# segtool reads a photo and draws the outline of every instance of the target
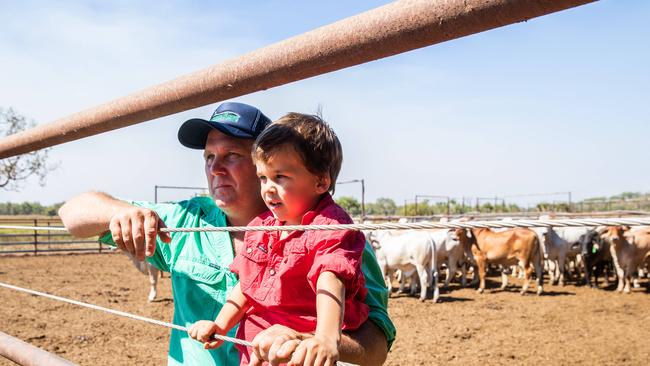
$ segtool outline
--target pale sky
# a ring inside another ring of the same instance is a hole
[[[626,191],[650,191],[650,170],[647,165],[650,130],[650,2],[643,0],[605,0],[599,2],[272,89],[235,99],[258,107],[273,120],[290,111],[315,113],[319,105],[342,141],[345,156],[340,181],[365,178],[367,201],[386,196],[400,204],[416,195],[485,196],[571,191],[574,200]],[[0,1],[0,107],[12,107],[42,124],[220,62],[292,36],[381,5],[387,1],[288,1],[214,2],[180,1]],[[154,185],[205,186],[200,151],[186,149],[176,141],[177,128],[189,117],[209,118],[215,104],[52,148],[51,159],[60,162],[60,169],[49,175],[45,188],[31,180],[20,192],[0,191],[0,201],[37,201],[46,204],[63,201],[87,190],[101,190],[122,198],[153,200]],[[339,186],[336,194],[360,197],[360,186],[353,184]],[[161,200],[181,199],[189,192],[164,191]]]

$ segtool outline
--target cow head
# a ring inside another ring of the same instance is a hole
[[[592,230],[580,236],[579,241],[580,248],[581,250],[581,254],[585,261],[600,254],[604,249],[605,251],[606,244],[603,238],[602,239],[602,234],[595,230]]]
[[[629,226],[613,226],[607,228],[605,232],[601,236],[602,238],[610,242],[612,246],[619,246],[630,243],[634,240],[632,235],[628,235],[630,228]]]
[[[379,239],[379,235],[378,231],[371,231],[367,230],[369,231],[363,231],[367,241],[370,243],[375,251],[380,250],[381,246]]]
[[[472,244],[476,243],[476,240],[470,229],[454,229],[450,235],[451,236],[460,242],[463,248],[467,249],[471,248]]]

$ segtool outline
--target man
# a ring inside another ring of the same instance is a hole
[[[210,120],[192,119],[185,122],[178,131],[179,140],[186,147],[204,150],[205,171],[211,197],[199,197],[177,203],[155,204],[143,202],[125,202],[100,192],[89,192],[69,200],[59,211],[63,223],[73,235],[82,237],[102,235],[100,241],[115,245],[142,260],[146,257],[149,263],[171,274],[174,303],[174,324],[188,326],[201,319],[214,319],[230,291],[239,280],[227,268],[243,243],[244,233],[210,232],[177,233],[171,236],[157,231],[163,227],[199,228],[203,227],[244,226],[266,209],[260,194],[260,185],[251,156],[251,148],[254,140],[271,121],[255,107],[239,103],[223,103],[216,110]],[[369,319],[357,330],[343,336],[339,350],[342,361],[367,365],[381,364],[385,360],[387,351],[395,336],[395,329],[386,312],[387,292],[371,247],[367,244],[363,257],[363,269],[368,289],[367,303],[371,309]],[[202,344],[189,338],[185,332],[171,330],[168,364],[230,365],[239,363],[238,353],[231,343],[216,350],[207,351],[202,348]],[[300,341],[312,335],[300,334],[286,327],[276,325],[260,333],[253,341],[255,355],[274,364],[288,361]]]

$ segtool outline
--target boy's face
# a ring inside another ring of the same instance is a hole
[[[273,152],[272,156],[266,161],[256,160],[257,173],[261,184],[261,194],[265,203],[277,219],[289,225],[299,225],[304,214],[315,206],[320,196],[328,190],[330,180],[327,175],[317,176],[308,171],[297,152],[291,146],[283,146]]]

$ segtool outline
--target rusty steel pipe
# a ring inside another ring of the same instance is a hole
[[[75,364],[67,360],[38,348],[0,331],[0,355],[10,360],[19,365],[28,366],[74,366]]]
[[[285,40],[233,59],[152,87],[104,104],[0,140],[0,159],[79,139],[216,102],[300,80],[427,46],[563,10],[595,1],[589,0],[405,0],[392,3]]]

